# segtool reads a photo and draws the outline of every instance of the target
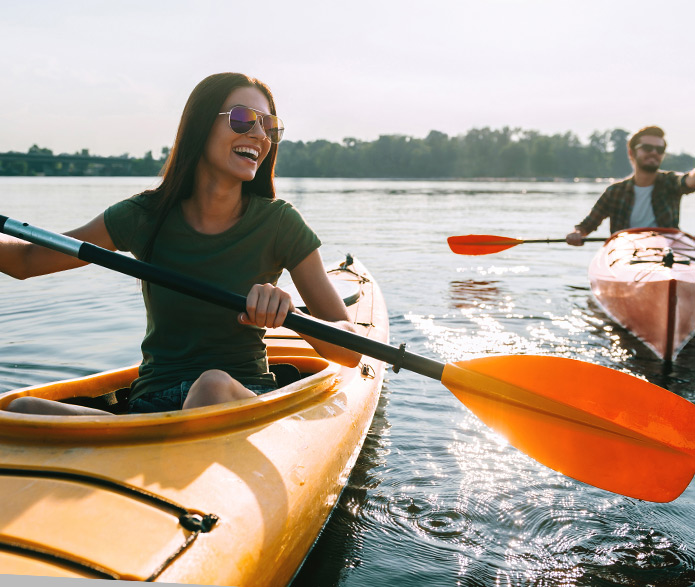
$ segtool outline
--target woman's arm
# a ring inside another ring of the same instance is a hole
[[[354,325],[350,322],[347,310],[343,301],[331,283],[324,266],[318,249],[311,253],[290,272],[293,281],[312,316],[330,323],[335,326],[350,332],[355,332]],[[309,337],[303,336],[323,357],[348,367],[354,367],[358,365],[361,359],[361,354],[332,344]]]
[[[328,278],[318,250],[314,250],[290,272],[293,282],[313,317],[350,332],[355,332],[354,326],[350,323],[346,307]],[[252,324],[269,328],[281,326],[289,312],[303,313],[295,309],[290,294],[270,284],[259,284],[253,286],[247,297],[247,312],[238,314],[240,323],[248,325]],[[308,336],[301,335],[321,356],[345,366],[354,367],[358,365],[361,359],[361,354],[343,348]]]
[[[47,274],[70,269],[86,265],[87,263],[74,257],[0,233],[0,271],[12,277],[22,280],[30,277]],[[106,228],[103,213],[82,227],[70,231],[65,234],[110,250],[116,249]]]

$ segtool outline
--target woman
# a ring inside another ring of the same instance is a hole
[[[130,251],[137,258],[180,271],[239,293],[248,292],[246,312],[235,316],[227,310],[154,285],[142,284],[147,314],[147,331],[142,344],[143,358],[138,379],[132,384],[128,411],[141,413],[193,408],[246,398],[275,389],[274,375],[270,374],[262,340],[265,328],[281,326],[288,312],[296,311],[289,294],[274,286],[283,268],[287,269],[311,314],[352,332],[345,306],[328,280],[318,249],[320,241],[291,205],[275,198],[274,174],[277,146],[284,129],[269,88],[257,80],[235,72],[211,75],[196,86],[184,108],[177,135],[159,187],[113,205],[86,225],[66,234],[110,250]],[[0,270],[19,279],[80,267],[86,263],[67,255],[0,235]],[[8,410],[27,413],[93,415],[107,412],[25,396],[10,403]],[[322,356],[347,366],[357,366],[361,355],[309,337],[304,337]]]

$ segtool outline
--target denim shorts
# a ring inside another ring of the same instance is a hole
[[[158,390],[146,393],[129,402],[128,408],[128,412],[132,414],[143,413],[151,413],[181,410],[184,402],[194,381],[182,381],[181,383],[163,390]],[[276,385],[245,385],[245,387],[253,392],[257,395],[268,393],[277,389]]]

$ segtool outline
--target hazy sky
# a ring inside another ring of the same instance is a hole
[[[88,148],[93,154],[138,156],[171,145],[185,100],[198,81],[216,71],[240,71],[259,78],[272,87],[288,140],[341,140],[348,136],[370,141],[382,134],[403,134],[422,138],[432,129],[455,135],[476,127],[519,127],[549,133],[572,131],[584,141],[592,131],[619,127],[631,131],[648,124],[663,125],[672,151],[695,154],[695,2],[688,0],[384,0],[237,1],[122,0],[0,0],[0,72],[0,151],[24,151],[35,143],[59,153]]]

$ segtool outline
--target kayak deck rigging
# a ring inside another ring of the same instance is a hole
[[[46,468],[24,467],[8,467],[0,466],[0,477],[20,477],[30,479],[41,479],[68,482],[94,486],[100,489],[124,495],[131,499],[139,501],[174,516],[178,522],[188,533],[184,540],[155,570],[146,580],[153,581],[185,550],[192,545],[195,539],[202,533],[210,532],[220,518],[214,514],[202,514],[146,490],[107,478],[91,475],[84,472]],[[71,568],[92,575],[96,578],[103,578],[121,580],[129,578],[112,569],[108,569],[95,562],[76,557],[41,544],[10,537],[0,533],[0,550]]]

